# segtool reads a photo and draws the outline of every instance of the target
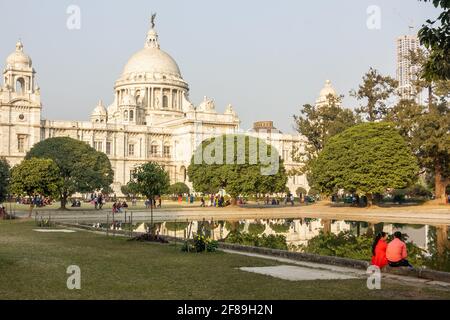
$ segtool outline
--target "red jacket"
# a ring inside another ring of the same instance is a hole
[[[375,254],[372,258],[372,265],[379,266],[377,267],[382,268],[389,263],[386,257],[387,243],[382,239],[380,239],[377,244],[375,248]]]

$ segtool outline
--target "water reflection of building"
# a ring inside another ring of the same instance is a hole
[[[167,222],[159,224],[157,230],[161,235],[168,235],[173,237],[182,238],[191,237],[202,229],[212,238],[217,240],[225,239],[233,229],[245,233],[251,233],[259,235],[284,235],[289,246],[306,246],[309,240],[319,235],[321,231],[325,233],[331,233],[336,235],[342,232],[349,232],[355,235],[362,235],[366,234],[373,235],[381,230],[389,234],[399,231],[407,235],[408,242],[412,242],[422,249],[428,251],[431,245],[438,251],[442,251],[446,249],[450,249],[450,244],[448,230],[449,226],[442,226],[432,227],[425,225],[389,224],[385,223],[375,224],[359,221],[351,221],[322,219],[301,218],[297,219],[251,219],[235,221],[191,221],[177,222],[177,228],[174,229],[174,222]],[[431,227],[434,231],[430,234]]]

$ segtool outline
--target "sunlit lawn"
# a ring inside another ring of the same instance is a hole
[[[119,237],[112,237],[81,231],[74,233],[42,233],[33,231],[34,223],[29,220],[0,221],[0,299],[213,299],[347,299],[416,298],[441,298],[450,299],[450,291],[433,290],[383,282],[383,290],[368,291],[365,279],[349,280],[315,281],[293,282],[241,271],[238,267],[277,265],[273,261],[220,252],[207,254],[182,253],[179,246],[136,242]],[[81,269],[81,290],[68,290],[66,286],[67,277],[66,270],[69,265],[78,265]]]

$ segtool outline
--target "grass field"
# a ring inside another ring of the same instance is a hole
[[[23,220],[0,221],[0,299],[396,299],[433,298],[450,299],[450,291],[383,282],[382,290],[368,291],[365,279],[345,280],[293,282],[242,271],[238,267],[268,266],[278,264],[273,261],[220,252],[208,254],[182,253],[179,246],[136,242],[119,237],[108,237],[98,234],[80,231],[73,233],[43,233],[32,231],[35,227],[34,222]],[[69,265],[78,265],[81,269],[81,290],[68,290],[66,286],[67,277],[66,270]]]

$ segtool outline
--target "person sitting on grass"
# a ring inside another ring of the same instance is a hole
[[[372,265],[378,266],[380,269],[387,265],[388,261],[386,257],[387,243],[387,233],[383,232],[381,232],[377,234],[377,235],[372,246]]]
[[[387,259],[390,267],[400,267],[404,266],[407,267],[412,268],[412,265],[408,262],[407,257],[407,250],[405,242],[402,241],[402,233],[398,231],[394,233],[394,239],[387,245],[386,254]]]

